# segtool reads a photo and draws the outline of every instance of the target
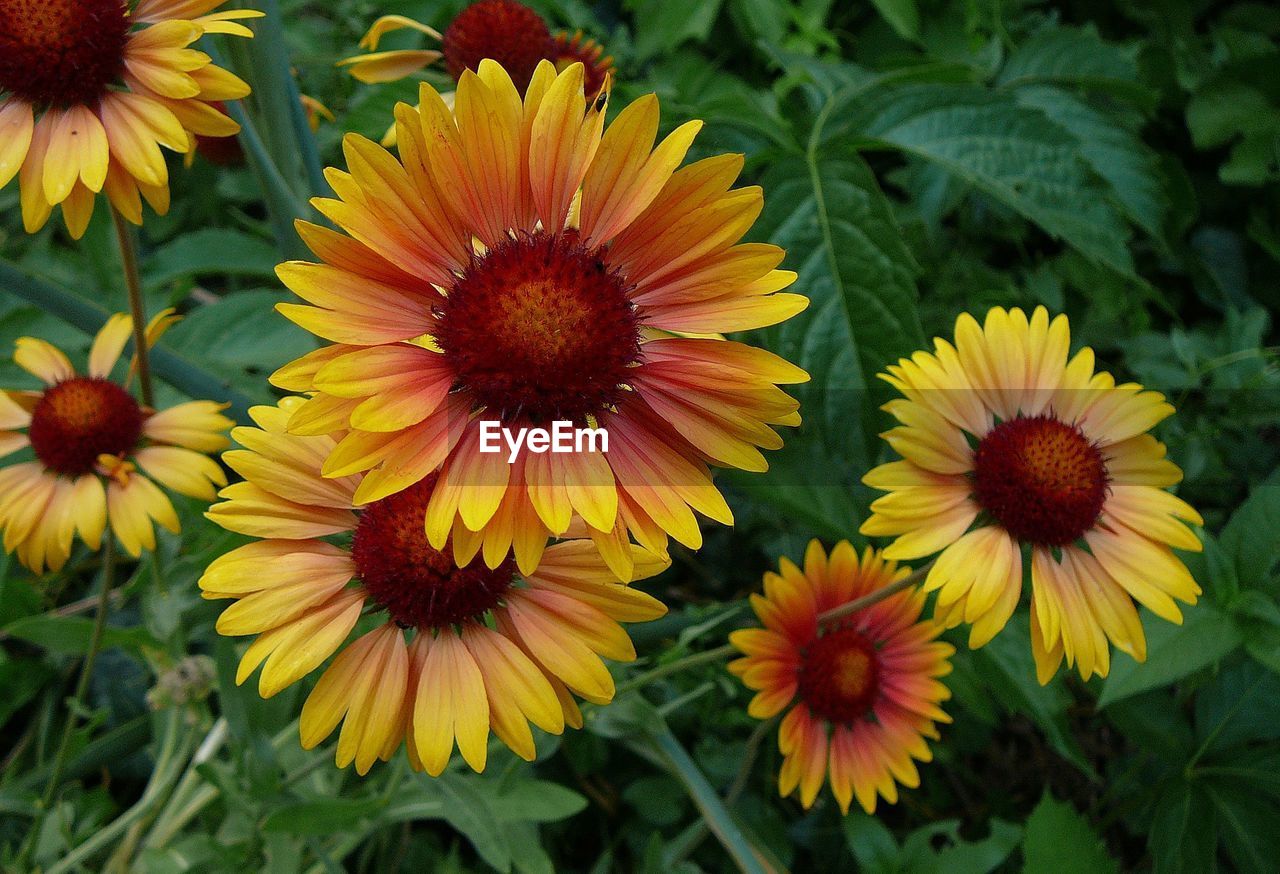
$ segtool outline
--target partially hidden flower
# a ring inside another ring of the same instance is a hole
[[[78,374],[65,354],[44,340],[28,337],[18,338],[13,361],[45,384],[39,391],[0,390],[0,456],[29,448],[35,458],[0,468],[0,521],[5,547],[33,571],[59,570],[69,558],[76,533],[92,549],[99,548],[108,520],[118,542],[134,558],[155,547],[153,522],[176,534],[180,523],[171,502],[156,483],[183,495],[212,501],[216,487],[226,483],[222,468],[206,454],[225,448],[231,421],[220,413],[226,405],[200,399],[158,411],[142,406],[111,374],[132,331],[132,317],[119,313],[111,317],[93,340],[86,374]],[[146,330],[151,344],[174,319],[170,310],[156,316]]]
[[[777,268],[785,253],[769,243],[738,243],[763,209],[759,187],[733,188],[743,157],[723,154],[679,168],[701,122],[686,122],[655,146],[660,107],[653,94],[634,101],[605,131],[603,101],[587,104],[580,63],[558,74],[548,61],[539,66],[523,100],[504,70],[484,60],[478,73],[463,72],[454,112],[425,84],[420,107],[397,106],[400,159],[355,134],[343,141],[349,171],[328,171],[338,199],[317,199],[314,205],[345,234],[301,222],[299,231],[321,263],[283,263],[277,274],[306,303],[278,306],[291,320],[332,343],[275,373],[275,385],[314,396],[291,415],[290,428],[301,435],[347,431],[323,464],[324,475],[335,479],[365,472],[355,502],[376,502],[442,469],[424,521],[432,546],[481,538],[485,562],[495,568],[513,547],[521,571],[533,573],[547,538],[562,535],[576,514],[621,580],[630,577],[630,536],[650,551],[665,555],[669,535],[694,549],[702,543],[696,513],[728,525],[733,516],[711,479],[710,465],[764,471],[764,451],[783,445],[775,427],[799,424],[798,403],[777,386],[808,380],[806,372],[771,353],[718,335],[783,322],[808,305],[806,297],[784,293],[796,274]],[[482,451],[482,429],[545,427],[555,420],[607,431],[608,451],[556,453]]]
[[[300,436],[287,433],[287,422],[303,403],[288,397],[277,406],[251,409],[257,427],[236,428],[232,436],[243,448],[224,453],[224,461],[246,479],[225,488],[207,516],[229,530],[260,538],[215,560],[198,583],[205,597],[235,599],[218,619],[217,630],[224,635],[257,635],[240,662],[237,681],[242,683],[260,667],[259,692],[269,698],[311,672],[336,653],[301,709],[300,734],[308,750],[325,740],[341,724],[335,761],[365,774],[378,759],[388,760],[404,741],[412,767],[437,776],[448,765],[455,743],[464,761],[477,772],[485,768],[490,731],[527,761],[537,755],[530,724],[554,735],[583,723],[575,695],[599,704],[612,700],[615,686],[603,659],[631,661],[636,654],[622,623],[646,621],[665,614],[665,607],[650,595],[615,581],[589,540],[567,540],[549,546],[536,574],[521,574],[508,557],[491,568],[462,554],[475,549],[452,541],[439,550],[428,542],[421,521],[436,481],[433,475],[391,496],[365,504],[356,501],[361,476],[323,477],[320,468],[338,445],[331,436]],[[668,563],[636,547],[633,551],[637,579],[653,576]],[[363,613],[378,623],[349,641]]]
[[[59,204],[69,233],[79,239],[90,221],[97,193],[105,193],[113,207],[133,224],[142,224],[142,198],[162,215],[169,207],[168,172],[161,146],[183,154],[194,149],[194,136],[225,137],[238,133],[238,125],[218,109],[215,103],[247,96],[249,85],[213,63],[208,55],[190,47],[205,33],[252,36],[240,21],[263,13],[245,9],[215,11],[225,0],[23,0],[0,0],[0,188],[18,174],[24,227],[30,233],[42,227]]]
[[[503,67],[521,93],[527,88],[539,63],[549,59],[559,71],[578,61],[585,69],[584,86],[590,100],[603,90],[613,65],[612,58],[605,55],[602,46],[579,31],[551,33],[546,22],[534,10],[514,0],[481,0],[463,9],[442,34],[427,25],[401,15],[386,15],[377,19],[362,38],[359,45],[368,53],[343,59],[338,62],[360,81],[370,84],[400,80],[442,59],[449,75],[458,81],[464,70],[478,71],[481,60],[493,60]],[[402,29],[413,29],[438,42],[441,49],[408,49],[376,51],[383,35]]]
[[[816,540],[806,551],[803,569],[783,557],[779,572],[764,575],[764,595],[751,595],[752,606],[764,627],[738,630],[729,639],[745,656],[730,663],[728,668],[756,693],[747,710],[754,718],[767,719],[786,711],[779,728],[779,746],[784,758],[779,777],[780,794],[787,796],[798,790],[803,807],[811,807],[825,781],[845,814],[855,798],[867,813],[874,812],[878,796],[896,804],[899,785],[914,788],[920,784],[915,762],[933,758],[926,739],[938,739],[937,723],[951,722],[939,705],[951,695],[939,678],[949,673],[953,646],[937,639],[942,626],[920,617],[926,596],[914,588],[894,594],[848,615],[820,624],[818,615],[874,593],[907,576],[909,571],[868,547],[861,556],[844,540],[828,556]]]
[[[1177,600],[1192,605],[1201,591],[1173,549],[1200,551],[1200,539],[1187,525],[1202,525],[1200,514],[1165,489],[1181,481],[1181,470],[1166,457],[1166,447],[1147,432],[1175,411],[1162,395],[1094,369],[1094,354],[1087,346],[1069,358],[1069,320],[1038,307],[1029,318],[1021,309],[992,308],[982,325],[967,313],[957,319],[954,343],[938,338],[933,353],[919,352],[889,368],[883,378],[905,395],[884,407],[900,423],[882,436],[903,458],[871,470],[863,482],[888,493],[875,501],[862,533],[895,538],[885,555],[904,560],[940,553],[925,582],[925,591],[938,591],[937,614],[950,626],[971,623],[970,646],[982,646],[1003,628],[1019,603],[1027,563],[1031,580],[1031,643],[1041,683],[1048,682],[1064,658],[1086,678],[1109,673],[1109,642],[1141,662],[1147,649],[1135,600],[1170,622],[1182,622]]]

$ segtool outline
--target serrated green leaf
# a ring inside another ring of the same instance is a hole
[[[1179,780],[1166,787],[1156,805],[1148,837],[1148,845],[1156,874],[1201,874],[1215,869],[1214,858],[1217,841],[1214,809],[1206,793],[1198,786]]]
[[[856,99],[846,130],[850,133],[934,163],[1017,212],[1097,262],[1129,275],[1133,273],[1133,262],[1126,245],[1127,229],[1116,209],[1106,200],[1105,191],[1092,178],[1076,138],[1037,109],[1020,105],[1011,93],[968,86],[930,83],[877,89]]]
[[[1084,817],[1068,803],[1058,801],[1046,792],[1026,822],[1023,842],[1024,874],[1099,874],[1118,870],[1118,865],[1108,854],[1102,841]]]
[[[785,449],[771,454],[769,478],[732,477],[744,491],[775,506],[805,530],[831,537],[849,536],[861,515],[853,498],[874,456],[869,436],[881,425],[875,408],[885,393],[873,376],[886,365],[924,345],[917,313],[915,279],[917,268],[889,206],[864,160],[845,142],[824,142],[818,130],[807,156],[789,156],[774,164],[763,183],[769,193],[758,231],[791,253],[785,265],[800,274],[793,289],[811,298],[807,311],[764,333],[766,346],[808,370],[812,382],[790,388],[804,412],[805,422],[798,432],[785,434]]]
[[[1086,102],[1061,89],[1047,86],[1029,86],[1015,89],[1014,94],[1019,104],[1039,109],[1054,123],[1065,129],[1076,139],[1082,156],[1092,170],[1105,182],[1130,219],[1153,237],[1159,237],[1165,220],[1167,204],[1157,166],[1157,157],[1134,133]]]
[[[1139,82],[1136,48],[1102,40],[1095,26],[1090,24],[1084,27],[1056,26],[1042,28],[1015,48],[1000,71],[996,81],[1001,86],[1043,82],[1069,83],[1103,91],[1140,102],[1145,105],[1153,105],[1154,94]]]

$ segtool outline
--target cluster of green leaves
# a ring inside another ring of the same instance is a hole
[[[1274,317],[1280,244],[1280,12],[1262,4],[999,0],[797,0],[549,0],[532,3],[554,23],[600,38],[618,64],[615,109],[639,93],[658,91],[666,129],[694,116],[708,120],[693,157],[731,150],[747,155],[746,180],[764,186],[767,207],[752,235],[784,246],[810,309],[752,339],[807,368],[814,380],[799,389],[805,420],[763,476],[725,476],[737,519],[654,584],[671,615],[633,630],[642,662],[617,674],[635,680],[611,707],[588,710],[585,731],[539,739],[539,761],[528,765],[495,744],[483,777],[456,766],[434,782],[393,763],[363,778],[331,768],[332,747],[300,751],[295,721],[306,684],[265,702],[233,681],[238,648],[212,631],[217,608],[197,598],[195,581],[209,560],[239,542],[204,521],[193,501],[182,505],[184,531],[125,574],[63,790],[37,838],[37,860],[58,870],[217,871],[433,870],[701,872],[856,868],[862,871],[1269,871],[1280,800],[1280,390]],[[1179,491],[1206,516],[1205,552],[1188,560],[1205,594],[1179,627],[1147,617],[1150,656],[1142,666],[1118,653],[1108,679],[1034,681],[1025,610],[985,649],[957,648],[948,725],[918,788],[892,807],[841,817],[828,796],[807,812],[776,796],[776,728],[745,716],[747,693],[714,662],[666,674],[679,659],[716,645],[748,616],[740,601],[781,554],[797,558],[809,538],[853,538],[871,497],[859,477],[887,453],[878,438],[888,391],[875,374],[949,329],[958,312],[1040,304],[1071,315],[1075,345],[1091,344],[1107,369],[1168,393],[1180,412],[1158,431],[1187,475]],[[395,101],[413,99],[416,82],[362,87],[333,68],[377,14],[402,13],[444,28],[462,1],[252,0],[270,13],[253,42],[214,46],[256,89],[241,109],[243,164],[175,166],[174,210],[146,223],[142,267],[149,309],[176,305],[185,315],[156,358],[167,402],[184,392],[231,399],[237,412],[272,397],[264,376],[313,342],[270,310],[286,296],[272,275],[275,262],[301,254],[290,224],[325,187],[319,166],[339,163],[343,132],[381,137]],[[13,849],[27,831],[44,782],[99,577],[96,556],[81,551],[66,572],[34,579],[9,562],[0,573],[0,845]],[[92,327],[125,304],[109,224],[99,215],[79,246],[54,229],[22,235],[12,185],[0,195],[0,347],[32,334],[83,354]],[[298,107],[298,90],[321,98],[340,118],[311,138]],[[2,361],[0,383],[27,388],[26,375]],[[385,47],[421,45],[419,34],[395,33]]]

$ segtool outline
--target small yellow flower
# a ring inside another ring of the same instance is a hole
[[[1069,321],[1040,307],[1029,317],[1021,310],[991,309],[983,325],[966,313],[957,320],[954,344],[936,338],[934,353],[918,352],[881,376],[905,396],[884,407],[900,424],[882,436],[903,458],[871,470],[863,482],[888,494],[876,500],[861,533],[896,538],[884,554],[903,561],[941,552],[926,581],[926,591],[938,590],[937,612],[949,626],[971,623],[970,646],[982,646],[1004,627],[1021,598],[1026,548],[1030,555],[1032,647],[1041,683],[1047,682],[1064,658],[1085,677],[1109,673],[1109,642],[1140,661],[1147,650],[1134,600],[1170,622],[1182,621],[1175,599],[1193,604],[1201,591],[1173,549],[1198,551],[1202,544],[1188,525],[1203,524],[1198,512],[1167,491],[1183,474],[1148,430],[1175,411],[1162,395],[1094,370],[1094,354],[1087,346],[1069,359]]]
[[[75,534],[93,549],[99,548],[107,521],[125,552],[135,557],[156,547],[152,521],[177,534],[179,523],[172,504],[155,483],[192,497],[211,501],[226,478],[220,466],[206,455],[227,446],[226,429],[233,423],[219,412],[226,406],[209,401],[192,401],[159,412],[142,406],[110,376],[132,331],[132,317],[119,313],[109,319],[92,344],[87,375],[78,375],[64,353],[45,341],[29,337],[18,339],[14,362],[46,384],[41,391],[0,391],[0,455],[8,455],[29,447],[36,458],[0,469],[0,521],[5,547],[33,571],[58,570],[67,562]],[[149,345],[175,320],[169,310],[156,316],[147,329]]]

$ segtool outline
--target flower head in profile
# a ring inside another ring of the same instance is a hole
[[[442,35],[431,27],[401,15],[389,15],[378,18],[359,42],[368,53],[340,60],[338,65],[347,67],[355,78],[367,83],[395,81],[409,76],[442,59],[449,74],[457,82],[465,70],[477,72],[481,61],[489,59],[503,67],[521,94],[527,88],[539,63],[549,59],[559,71],[576,62],[584,64],[586,93],[591,100],[604,89],[613,62],[600,45],[579,31],[572,34],[564,30],[553,36],[543,18],[529,7],[514,0],[480,0],[464,8],[453,20]],[[376,51],[383,35],[402,29],[417,30],[439,43],[440,49],[407,49]]]
[[[780,793],[786,797],[798,789],[803,807],[810,808],[825,780],[845,814],[854,798],[867,813],[874,812],[878,795],[891,804],[898,800],[897,785],[917,787],[920,778],[913,760],[929,761],[932,757],[925,738],[938,739],[937,723],[951,722],[939,705],[951,695],[938,678],[950,673],[951,645],[935,639],[943,629],[932,621],[919,619],[926,597],[914,589],[895,593],[851,614],[823,623],[818,615],[872,594],[906,577],[909,572],[868,547],[860,557],[848,541],[840,542],[828,556],[816,540],[807,549],[803,570],[784,558],[778,572],[764,575],[764,595],[751,595],[752,606],[764,627],[734,631],[729,639],[745,656],[730,663],[728,668],[757,693],[748,707],[751,716],[765,720],[787,710],[779,728],[779,745],[784,758],[779,778]]]
[[[107,523],[126,552],[135,557],[155,547],[153,521],[175,534],[180,526],[174,507],[156,483],[184,495],[212,501],[216,487],[225,484],[224,472],[207,454],[227,446],[226,429],[233,423],[219,412],[226,406],[209,401],[193,401],[159,411],[142,406],[110,376],[133,329],[129,315],[112,316],[93,340],[86,374],[78,374],[65,354],[44,340],[24,336],[17,341],[14,362],[45,384],[39,391],[0,390],[0,456],[28,449],[35,458],[0,468],[0,521],[5,547],[33,571],[59,570],[69,558],[76,533],[91,549],[99,548]],[[174,319],[168,310],[154,317],[146,332],[151,344]]]
[[[536,574],[520,574],[510,557],[490,568],[478,560],[458,561],[455,542],[438,549],[426,539],[421,520],[436,484],[432,475],[393,495],[363,505],[356,500],[360,476],[325,478],[319,468],[337,445],[331,436],[293,436],[285,428],[303,401],[288,397],[276,406],[251,409],[257,428],[237,428],[232,436],[244,448],[226,452],[223,460],[246,479],[225,488],[208,514],[219,526],[260,539],[214,560],[199,583],[205,597],[235,599],[216,622],[220,634],[257,636],[241,660],[236,682],[243,682],[260,667],[259,692],[268,698],[305,676],[337,653],[307,699],[299,722],[303,746],[312,749],[342,724],[336,751],[337,765],[366,773],[377,759],[388,760],[404,740],[412,766],[437,776],[449,762],[455,743],[465,762],[478,772],[485,767],[490,730],[520,756],[531,761],[536,753],[530,723],[554,735],[583,723],[574,694],[598,704],[612,699],[615,686],[602,658],[629,661],[636,656],[622,622],[648,621],[665,613],[663,604],[637,589],[615,582],[589,540],[565,540],[549,547]],[[650,577],[666,567],[667,562],[633,547],[636,578]],[[377,617],[378,624],[349,642],[363,613]]]
[[[321,263],[283,263],[277,274],[308,305],[280,304],[288,318],[333,343],[280,370],[272,379],[280,388],[314,395],[289,420],[295,434],[346,433],[323,463],[326,478],[364,474],[354,500],[370,504],[442,470],[426,511],[426,534],[438,550],[452,537],[496,568],[513,548],[521,570],[532,574],[549,537],[561,536],[577,514],[621,580],[631,577],[631,537],[650,551],[665,555],[669,535],[695,549],[702,541],[695,512],[727,524],[733,517],[710,477],[710,465],[764,471],[764,451],[783,445],[774,427],[799,424],[798,403],[777,386],[807,380],[805,372],[767,351],[717,335],[780,323],[807,306],[804,296],[782,293],[796,274],[777,269],[784,252],[772,244],[739,242],[762,210],[759,187],[733,188],[743,157],[729,154],[680,166],[701,122],[684,123],[656,145],[659,105],[651,94],[625,108],[606,132],[603,101],[587,104],[580,63],[557,75],[549,61],[541,63],[523,99],[501,67],[485,60],[477,73],[463,72],[453,112],[424,84],[419,108],[396,107],[400,158],[353,134],[344,141],[349,171],[328,171],[338,198],[314,202],[345,234],[302,222],[300,232]],[[491,422],[511,432],[556,422],[604,429],[608,451],[552,453],[482,451],[482,430]]]
[[[216,108],[216,102],[244,97],[250,89],[243,81],[212,63],[208,55],[189,47],[206,33],[252,36],[240,21],[263,14],[252,10],[215,11],[225,0],[33,0],[0,0],[0,188],[19,175],[24,226],[31,233],[43,226],[56,206],[61,205],[65,224],[74,238],[82,235],[90,219],[97,193],[105,193],[114,208],[130,221],[140,225],[142,197],[160,214],[169,209],[168,172],[160,146],[182,153],[192,150],[195,135],[225,137],[238,133],[238,125]]]
[[[991,309],[983,325],[966,313],[957,320],[954,344],[936,338],[934,353],[919,352],[895,365],[883,378],[905,395],[884,407],[900,423],[883,436],[903,458],[871,470],[863,482],[888,493],[875,501],[862,533],[896,538],[885,554],[903,560],[941,553],[926,579],[925,590],[938,590],[937,613],[949,625],[971,623],[970,646],[982,646],[1004,627],[1020,600],[1028,552],[1031,582],[1031,642],[1041,683],[1047,682],[1064,658],[1086,678],[1110,670],[1109,643],[1141,661],[1147,649],[1135,600],[1168,621],[1182,621],[1175,599],[1193,604],[1201,591],[1173,549],[1199,551],[1201,542],[1188,525],[1203,524],[1197,511],[1165,490],[1181,480],[1181,472],[1149,430],[1175,411],[1162,395],[1094,370],[1094,353],[1087,347],[1069,358],[1070,335],[1066,316],[1051,318],[1042,306],[1029,317],[1021,310]]]

